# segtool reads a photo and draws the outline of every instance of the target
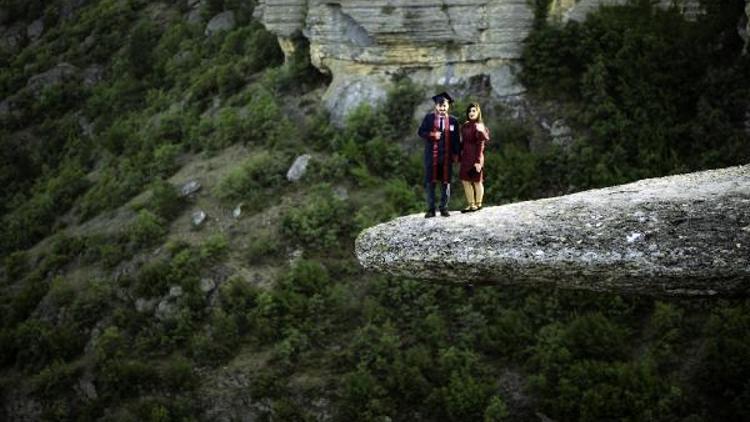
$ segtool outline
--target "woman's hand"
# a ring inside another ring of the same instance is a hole
[[[476,129],[479,131],[483,132],[485,131],[485,127],[483,123],[479,122],[480,123],[476,123]]]
[[[477,173],[481,172],[482,166],[481,164],[477,163],[476,164],[475,162],[474,167]]]

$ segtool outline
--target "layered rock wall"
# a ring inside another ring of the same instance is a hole
[[[513,97],[523,93],[524,89],[515,78],[524,40],[532,29],[535,3],[528,0],[346,0],[258,0],[254,16],[278,36],[280,45],[288,56],[295,50],[295,38],[304,37],[309,41],[311,62],[322,71],[332,75],[332,82],[324,97],[324,102],[336,119],[362,101],[376,102],[384,98],[393,75],[405,75],[422,86],[460,87],[468,85],[472,78],[479,76],[489,81],[492,95],[499,98]],[[554,22],[581,21],[599,6],[625,4],[628,0],[553,0],[548,9],[549,20]],[[677,6],[687,17],[694,17],[701,13],[700,0],[659,0],[658,6],[665,7]]]
[[[325,99],[330,110],[346,110],[362,100],[377,100],[383,97],[391,77],[396,74],[406,74],[413,80],[423,85],[459,85],[478,75],[488,75],[495,94],[499,96],[519,94],[523,89],[512,79],[512,66],[520,56],[523,40],[530,32],[534,12],[527,0],[482,0],[428,1],[375,0],[371,1],[260,0],[254,14],[270,30],[278,35],[282,47],[288,55],[294,47],[293,37],[303,36],[309,39],[311,59],[315,66],[334,77]]]

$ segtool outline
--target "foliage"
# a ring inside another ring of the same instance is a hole
[[[138,214],[135,220],[128,229],[128,235],[131,241],[136,244],[145,246],[153,244],[164,236],[167,231],[159,217],[147,210],[141,210]]]
[[[241,201],[251,209],[257,209],[257,206],[272,195],[278,195],[279,190],[285,182],[285,174],[289,164],[289,158],[286,154],[264,150],[260,150],[249,157],[224,177],[218,185],[217,196],[226,201]]]
[[[590,184],[601,186],[620,183],[636,179],[720,165],[738,164],[750,157],[746,135],[741,134],[740,117],[732,114],[747,108],[747,100],[737,97],[748,90],[747,84],[736,78],[747,71],[748,59],[739,54],[742,45],[733,34],[734,21],[726,18],[741,11],[741,2],[729,1],[713,6],[717,11],[702,16],[697,23],[687,22],[676,9],[653,9],[650,1],[637,1],[625,6],[603,8],[582,23],[571,21],[564,26],[544,25],[529,36],[523,55],[524,69],[522,80],[537,94],[571,101],[570,119],[576,127],[587,128],[585,142],[595,155],[588,167]],[[721,145],[703,134],[707,118],[722,141]],[[714,160],[716,156],[708,153],[718,148],[733,150],[734,154],[724,155],[721,163]]]
[[[327,250],[332,248],[341,241],[351,236],[351,216],[348,203],[338,198],[330,187],[326,185],[318,185],[312,189],[305,202],[298,207],[289,210],[285,213],[281,225],[281,234],[293,244],[316,250]]]
[[[44,18],[45,34],[32,45],[22,40],[19,53],[0,52],[0,91],[11,106],[0,130],[0,237],[0,363],[7,380],[21,379],[19,393],[40,402],[43,419],[191,420],[209,418],[195,394],[208,372],[221,379],[226,371],[215,369],[235,359],[250,384],[244,393],[265,406],[259,419],[302,420],[330,417],[337,420],[518,420],[535,412],[556,420],[748,420],[748,308],[744,300],[653,301],[647,298],[529,288],[478,288],[470,295],[462,287],[368,274],[352,258],[353,238],[362,228],[422,209],[421,155],[412,151],[414,109],[425,93],[406,78],[395,80],[383,103],[356,107],[339,128],[319,109],[316,92],[328,81],[310,63],[309,44],[298,38],[294,55],[285,59],[272,33],[250,18],[254,2],[223,0],[202,2],[204,20],[227,9],[236,13],[237,28],[207,37],[204,22],[187,22],[188,3],[104,0],[86,2],[70,17],[62,18],[58,4],[0,0],[12,23]],[[525,46],[522,79],[530,90],[527,98],[546,114],[563,117],[574,139],[552,146],[535,121],[497,117],[512,114],[501,106],[484,109],[492,135],[487,154],[487,203],[494,204],[559,194],[643,177],[746,162],[749,155],[745,131],[748,63],[735,29],[743,1],[702,2],[707,13],[693,23],[641,1],[597,11],[586,22],[551,26],[544,17],[550,0],[536,0],[534,28]],[[210,194],[233,206],[269,213],[232,224],[220,233],[187,233],[190,242],[170,242],[158,249],[170,223],[186,205],[167,179],[185,162],[240,145],[249,150],[247,160],[224,174]],[[101,80],[80,78],[35,93],[25,88],[29,78],[65,61],[81,69],[102,69]],[[79,223],[120,207],[147,187],[151,193],[133,207],[138,214],[125,228],[99,229],[100,218],[78,228]],[[306,184],[287,184],[283,176],[294,155],[315,150]],[[98,398],[84,403],[70,387],[92,375]],[[521,380],[509,392],[506,377],[510,372]],[[204,277],[217,287],[202,291]]]

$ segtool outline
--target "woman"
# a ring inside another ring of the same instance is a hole
[[[484,189],[483,185],[484,173],[483,168],[485,143],[489,141],[489,130],[483,123],[480,105],[471,102],[465,111],[467,120],[463,125],[461,131],[461,161],[459,174],[467,201],[467,207],[462,210],[463,213],[476,211],[482,208]]]

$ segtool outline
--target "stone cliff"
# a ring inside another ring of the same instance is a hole
[[[617,292],[659,295],[685,295],[748,294],[750,290],[750,165],[640,181],[634,183],[559,197],[487,208],[472,214],[455,214],[449,218],[424,219],[421,215],[406,216],[365,230],[356,240],[356,253],[361,264],[367,269],[409,277],[455,283],[535,285]]]
[[[332,82],[324,97],[325,104],[336,119],[362,101],[378,101],[384,98],[393,75],[405,75],[422,86],[465,86],[473,78],[480,77],[488,80],[493,97],[504,98],[516,96],[525,91],[513,75],[517,70],[523,42],[531,30],[534,18],[533,2],[526,0],[446,0],[438,1],[368,0],[259,0],[255,9],[255,17],[277,36],[284,52],[289,55],[296,47],[301,36],[309,41],[311,60],[316,67],[332,76]],[[582,20],[600,5],[624,4],[628,0],[552,0],[548,11],[549,21]],[[666,7],[675,3],[688,17],[700,13],[699,0],[659,0],[659,6]]]
[[[422,85],[458,85],[480,75],[489,76],[494,94],[500,96],[515,95],[523,90],[512,78],[513,67],[521,52],[521,43],[530,31],[534,12],[526,0],[482,0],[426,1],[377,0],[369,1],[259,0],[254,14],[267,28],[278,36],[280,44],[288,55],[295,47],[294,37],[304,36],[309,40],[311,59],[316,67],[332,75],[333,79],[324,99],[328,108],[334,111],[347,109],[363,100],[376,101],[382,98],[393,75],[404,74]]]

